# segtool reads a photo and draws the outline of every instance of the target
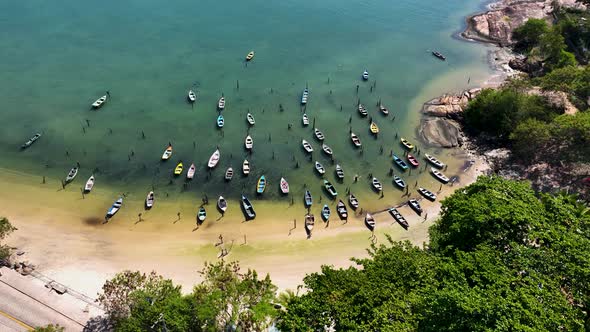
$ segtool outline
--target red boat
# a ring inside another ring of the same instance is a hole
[[[408,153],[407,158],[409,162],[413,167],[417,167],[419,166],[419,162],[413,155],[409,154]]]

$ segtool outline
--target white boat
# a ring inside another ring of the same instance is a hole
[[[226,181],[230,181],[233,177],[234,171],[233,173],[233,169],[234,168],[231,167],[227,168],[227,169],[225,173],[225,179]]]
[[[21,149],[25,149],[31,146],[35,141],[39,139],[42,135],[41,133],[37,133],[28,140],[21,146]]]
[[[302,117],[302,122],[304,126],[308,126],[309,124],[309,119],[307,115],[307,114],[304,113]]]
[[[344,172],[342,168],[338,163],[335,170],[336,174],[336,175],[339,179],[343,179],[344,177]]]
[[[368,113],[366,109],[363,104],[360,104],[359,102],[358,109],[358,110],[362,117],[363,116],[367,116]]]
[[[194,103],[196,100],[196,94],[192,91],[194,90],[189,90],[187,97],[189,102],[192,103]]]
[[[108,98],[106,94],[98,99],[92,104],[92,108],[97,109],[102,107],[106,102]]]
[[[309,239],[310,236],[311,238],[311,233],[314,227],[315,222],[315,218],[313,214],[307,214],[305,217],[305,229]]]
[[[361,142],[359,137],[356,134],[352,133],[351,134],[351,139],[353,143],[356,147],[360,147],[361,146]]]
[[[302,140],[302,145],[305,151],[309,153],[313,152],[313,148],[309,142],[305,140]]]
[[[111,218],[119,211],[121,207],[123,202],[123,198],[121,197],[119,197],[108,210],[106,215],[105,218],[107,221]]]
[[[155,196],[153,191],[151,191],[147,194],[145,204],[147,209],[149,209],[153,207],[155,199]]]
[[[325,138],[323,134],[319,129],[315,128],[314,129],[314,133],[317,139],[321,141],[323,141]]]
[[[78,172],[78,167],[73,167],[69,172],[65,179],[65,182],[68,183],[72,181],[76,176]]]
[[[359,202],[357,198],[351,193],[349,196],[349,202],[352,208],[355,210],[359,207]]]
[[[432,164],[436,167],[438,168],[442,168],[446,165],[445,164],[433,156],[428,154],[425,154],[425,158]]]
[[[315,168],[320,175],[326,174],[325,173],[325,169],[322,164],[317,161],[315,163]]]
[[[369,213],[367,213],[365,217],[365,224],[370,231],[374,231],[376,224],[376,222],[373,216]]]
[[[163,154],[161,159],[163,160],[167,160],[171,157],[173,149],[171,144],[169,144],[165,150]]]
[[[369,74],[367,70],[365,70],[362,75],[363,80],[365,80],[365,81],[369,79]]]
[[[84,190],[86,192],[90,192],[93,188],[95,182],[95,178],[92,174],[91,176],[87,181],[85,185]]]
[[[227,203],[226,199],[222,196],[219,196],[217,203],[219,210],[223,213],[225,213],[227,209]]]
[[[225,98],[223,96],[219,99],[218,104],[218,108],[219,110],[223,110],[225,107]]]
[[[247,113],[246,119],[247,117],[247,123],[248,121],[249,125],[253,125],[255,124],[255,120],[252,114],[251,113]]]
[[[248,160],[244,160],[242,170],[244,175],[248,175],[250,172],[250,164]]]
[[[211,156],[208,162],[208,167],[210,168],[214,168],[218,163],[220,159],[220,151],[217,149]]]
[[[248,135],[245,139],[245,147],[247,150],[251,150],[253,147],[253,139]]]
[[[308,88],[305,88],[303,91],[301,99],[301,104],[305,105],[306,104],[307,104],[308,99],[309,95],[309,91]]]
[[[451,180],[441,172],[433,167],[431,167],[431,172],[434,176],[436,178],[440,181],[446,184],[447,183]]]
[[[383,115],[387,115],[389,114],[389,110],[382,104],[381,105],[380,103],[379,108]]]
[[[282,177],[280,180],[280,188],[282,193],[284,194],[288,194],[289,192],[289,185],[287,181]]]
[[[376,190],[380,192],[383,188],[382,185],[377,178],[373,177],[372,180],[372,184],[375,189]]]
[[[437,197],[437,195],[430,191],[424,188],[420,187],[419,189],[418,187],[418,192],[422,195],[427,199],[431,201],[435,201]]]
[[[187,179],[193,179],[196,171],[196,167],[194,163],[192,163],[187,172]]]
[[[332,156],[333,152],[331,148],[327,145],[326,144],[322,144],[322,149],[327,155]]]

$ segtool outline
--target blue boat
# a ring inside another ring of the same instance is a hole
[[[393,159],[396,164],[403,170],[407,170],[409,168],[407,164],[400,158],[394,154],[392,154]]]
[[[311,193],[307,190],[306,189],[304,196],[304,200],[306,208],[307,207],[311,207],[313,200],[312,202],[312,197]]]
[[[224,119],[222,115],[220,114],[217,118],[217,125],[220,129],[221,128],[224,126]]]
[[[326,204],[325,204],[322,209],[322,210],[321,214],[324,221],[328,221],[329,218],[331,214],[331,211],[328,205]]]
[[[257,185],[257,192],[258,194],[262,194],[264,192],[266,185],[266,180],[264,175],[262,175],[259,179]]]
[[[113,204],[106,214],[105,219],[106,220],[108,221],[111,218],[119,211],[121,207],[123,202],[123,198],[121,197],[119,197]]]

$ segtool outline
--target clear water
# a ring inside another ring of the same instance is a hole
[[[323,184],[312,167],[317,159],[328,169],[325,177],[332,181],[342,196],[356,173],[363,178],[352,188],[360,198],[375,196],[366,177],[370,172],[381,179],[387,197],[402,197],[387,174],[392,164],[389,152],[403,153],[396,135],[414,139],[418,113],[412,102],[432,79],[454,73],[454,77],[483,77],[488,72],[484,48],[451,37],[462,26],[463,16],[477,9],[478,3],[470,0],[436,1],[432,0],[314,1],[210,1],[104,0],[93,4],[77,1],[9,0],[0,2],[0,91],[3,97],[0,127],[0,167],[19,169],[37,176],[63,178],[77,161],[82,167],[74,185],[79,187],[94,170],[98,185],[111,185],[115,191],[143,197],[151,186],[172,196],[193,197],[223,195],[235,199],[241,192],[254,196],[258,176],[265,174],[269,185],[263,199],[279,198],[278,179],[286,176],[298,201],[306,184],[317,197]],[[301,123],[300,95],[307,84],[311,92],[306,112],[323,133],[347,176],[343,184],[335,181],[334,168],[313,136],[313,125],[304,128]],[[172,178],[172,170],[180,159],[187,169],[192,161],[197,165],[197,177],[185,187],[183,177]],[[216,102],[223,93],[227,100],[224,130],[216,129]],[[91,111],[89,105],[109,89],[113,98],[99,111]],[[216,169],[207,173],[206,162],[217,146],[222,151],[221,161]],[[17,148],[38,130],[45,134],[34,146],[23,152]],[[350,125],[363,141],[363,154],[352,146],[349,136]],[[174,145],[174,156],[167,162],[159,161],[168,141]],[[187,89],[197,86],[198,99],[193,108],[186,101]],[[303,137],[315,147],[312,159],[307,158],[300,144]],[[254,139],[254,154],[250,155],[244,149],[244,139],[248,132]],[[249,177],[241,177],[241,164],[245,157],[251,162],[252,172]],[[370,116],[379,126],[382,132],[374,139],[368,130]],[[231,183],[223,181],[224,170],[231,165],[237,173]],[[456,81],[452,78],[442,82],[450,89],[467,85],[466,80]],[[443,63],[430,55],[429,49],[438,49],[450,59]],[[376,110],[379,99],[391,110],[391,116],[384,117]],[[369,117],[361,118],[356,110],[358,99],[367,106]],[[256,125],[248,130],[245,116],[248,110],[256,117]],[[243,58],[251,49],[256,51],[255,59],[246,65]],[[362,82],[360,76],[365,67],[371,74],[369,82]],[[414,182],[420,174],[404,175],[408,183]],[[428,175],[422,175],[431,186],[437,185]]]

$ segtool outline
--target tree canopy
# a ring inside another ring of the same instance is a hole
[[[11,225],[8,219],[4,217],[0,217],[0,262],[4,261],[10,256],[10,252],[9,247],[2,243],[2,241],[16,229],[15,227]]]

